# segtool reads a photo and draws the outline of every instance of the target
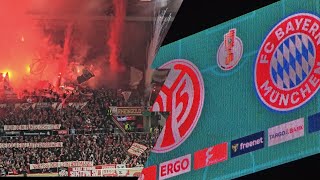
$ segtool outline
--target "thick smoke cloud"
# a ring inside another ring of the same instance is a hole
[[[11,84],[17,89],[26,88],[33,89],[39,80],[48,80],[51,84],[55,82],[59,73],[63,74],[67,80],[72,80],[70,74],[74,68],[70,67],[70,61],[87,67],[91,67],[96,77],[90,81],[88,85],[94,86],[105,84],[116,87],[114,78],[119,77],[118,73],[122,69],[115,69],[110,67],[111,62],[121,61],[120,52],[122,31],[126,10],[125,1],[109,0],[13,0],[4,0],[0,2],[0,22],[2,26],[0,30],[0,72],[5,72],[9,71]],[[109,10],[112,5],[116,16],[110,19],[101,19],[99,23],[91,20],[93,16]],[[73,75],[73,80],[77,76]],[[79,75],[82,73],[78,71]]]

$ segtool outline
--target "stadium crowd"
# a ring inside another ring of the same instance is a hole
[[[9,137],[2,134],[0,138],[0,143],[48,142],[63,142],[63,147],[57,148],[0,148],[0,172],[15,174],[19,174],[24,172],[33,173],[39,173],[56,171],[56,169],[30,170],[30,164],[36,164],[50,162],[79,161],[92,161],[94,165],[113,164],[118,164],[126,161],[127,167],[134,167],[145,163],[149,154],[159,135],[159,131],[155,131],[139,133],[135,132],[125,133],[115,133],[115,124],[105,111],[110,105],[123,106],[140,106],[144,104],[141,97],[137,94],[133,93],[128,102],[125,102],[122,96],[116,91],[100,89],[96,90],[87,89],[71,95],[67,98],[67,102],[88,102],[82,109],[71,106],[65,106],[61,109],[57,109],[50,106],[48,107],[39,109],[30,107],[26,109],[9,106],[0,109],[0,128],[3,132],[4,125],[53,124],[61,124],[61,129],[68,129],[71,134],[40,136],[13,136]],[[149,148],[139,157],[128,154],[128,150],[134,142],[139,143]],[[57,102],[59,99],[61,103],[68,95],[59,98],[55,96],[47,98],[39,97],[31,102]],[[90,134],[83,133],[83,134],[74,133],[75,130],[101,130]],[[28,102],[28,98],[23,101]]]
[[[27,137],[28,136],[20,137],[0,137],[0,143],[11,143],[18,142],[16,143],[35,142],[63,142],[63,147],[59,148],[6,148],[0,149],[0,169],[3,168],[6,173],[14,174],[18,174],[25,170],[29,173],[33,173],[56,172],[57,168],[52,169],[30,170],[30,164],[37,164],[51,162],[78,161],[92,161],[94,165],[113,164],[120,164],[128,158],[127,167],[135,167],[139,165],[143,165],[146,161],[149,154],[156,140],[157,135],[153,133],[138,133],[116,134],[109,133],[105,134],[85,135],[61,135],[42,137],[33,136]],[[140,157],[128,154],[128,150],[134,142],[142,144],[148,147],[148,148]]]

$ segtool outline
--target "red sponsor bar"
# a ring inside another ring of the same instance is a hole
[[[140,175],[138,180],[156,180],[157,167],[156,165],[152,165],[154,166],[150,166],[145,168],[144,167]]]
[[[222,162],[228,159],[228,146],[227,142],[225,142],[220,144],[201,150],[200,150],[194,153],[194,170],[197,170],[205,167],[208,166]]]

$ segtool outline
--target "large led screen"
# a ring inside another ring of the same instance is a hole
[[[151,110],[171,112],[146,164],[140,179],[230,179],[242,176],[318,153],[320,152],[320,138],[319,134],[320,126],[320,97],[318,93],[320,81],[320,0],[283,0],[270,5],[164,46],[160,49],[154,62],[153,68],[171,69],[169,74]]]

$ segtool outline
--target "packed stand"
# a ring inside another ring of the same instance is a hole
[[[46,142],[63,142],[63,148],[0,148],[0,173],[11,174],[33,173],[56,172],[57,169],[30,170],[30,164],[36,164],[49,162],[80,161],[92,161],[94,165],[113,164],[121,163],[126,160],[127,167],[133,167],[143,165],[146,161],[151,149],[155,143],[160,132],[135,133],[119,134],[115,134],[115,125],[110,116],[108,116],[106,109],[110,106],[140,106],[144,104],[141,97],[138,93],[133,92],[128,102],[125,102],[123,96],[118,91],[101,89],[97,90],[86,89],[76,94],[72,94],[68,97],[64,94],[62,99],[67,97],[67,102],[88,102],[82,109],[74,107],[64,106],[64,108],[57,109],[50,106],[48,107],[39,109],[31,107],[27,109],[17,108],[12,104],[4,108],[0,106],[0,129],[3,129],[4,125],[49,124],[61,124],[61,129],[68,129],[70,134],[66,135],[32,136],[5,137],[3,133],[0,138],[0,143]],[[134,142],[145,145],[149,148],[140,156],[128,155],[128,150]],[[34,102],[54,102],[61,101],[61,97],[57,96],[53,99],[36,96],[37,98]],[[23,100],[28,103],[28,98]]]
[[[30,164],[35,164],[51,162],[77,161],[92,161],[94,165],[113,164],[120,164],[127,159],[127,167],[136,167],[145,163],[154,144],[155,144],[157,135],[154,133],[138,133],[118,134],[106,133],[108,134],[84,135],[63,135],[43,137],[0,137],[0,143],[10,143],[17,142],[21,143],[26,142],[63,142],[63,148],[12,148],[0,149],[0,169],[3,168],[7,174],[18,174],[25,170],[29,173],[34,173],[57,172],[56,168],[52,169],[32,170],[28,169]],[[142,144],[149,148],[140,156],[128,155],[128,150],[134,142]]]

